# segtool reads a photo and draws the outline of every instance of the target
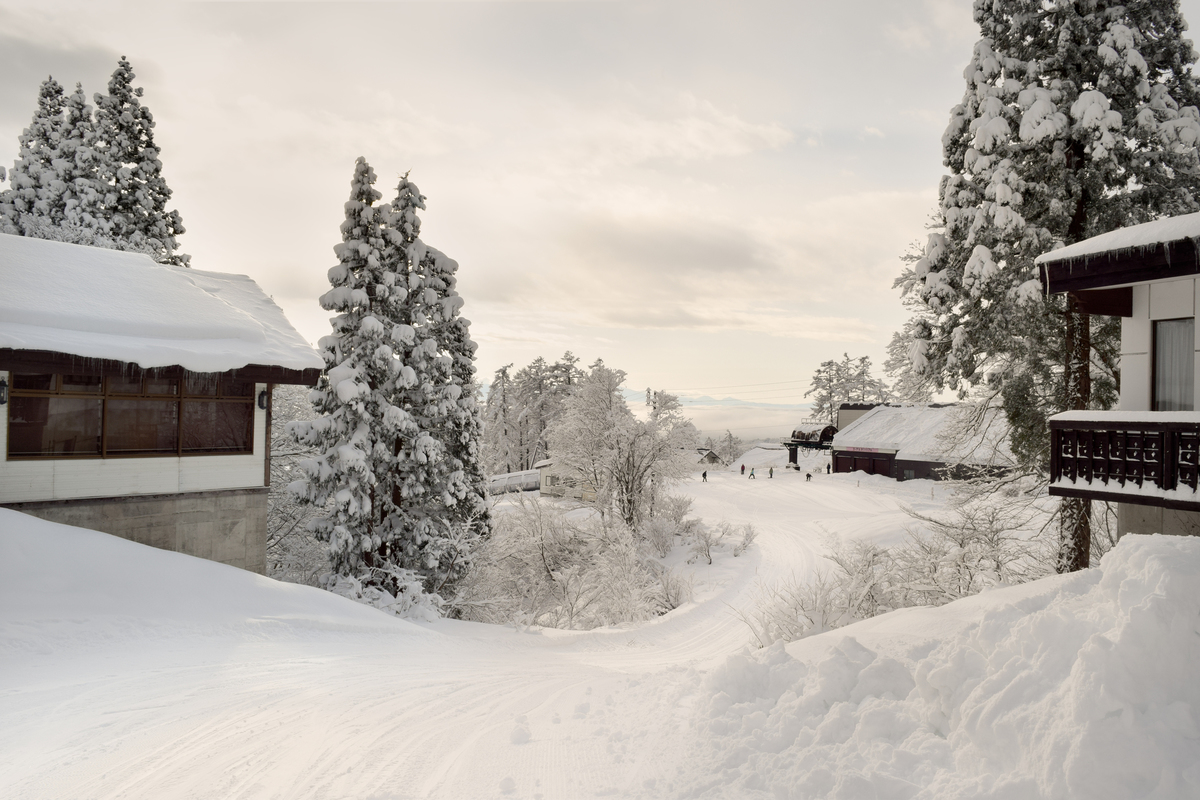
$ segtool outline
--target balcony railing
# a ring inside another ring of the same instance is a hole
[[[1200,415],[1190,412],[1136,413],[1124,415],[1118,412],[1069,412],[1050,419],[1051,440],[1050,495],[1080,497],[1191,510],[1200,510],[1200,495],[1197,490],[1200,473]]]

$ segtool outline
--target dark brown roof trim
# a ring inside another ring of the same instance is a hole
[[[84,374],[135,376],[146,374],[168,377],[181,377],[190,372],[179,366],[173,366],[145,369],[133,363],[104,359],[91,358],[50,351],[0,348],[0,370],[31,373]],[[275,366],[250,364],[240,368],[216,374],[226,375],[233,378],[261,383],[286,384],[314,386],[322,371],[315,368],[299,370]]]
[[[1039,276],[1046,293],[1052,294],[1113,287],[1200,274],[1200,257],[1195,240],[1185,239],[1143,247],[1116,250],[1074,258],[1044,261],[1039,266]]]

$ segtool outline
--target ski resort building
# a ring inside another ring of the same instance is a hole
[[[314,385],[324,362],[287,321],[280,309],[247,277],[161,265],[143,255],[0,234],[0,505],[53,521],[94,529],[165,549],[187,553],[259,572],[265,572],[271,395],[274,384]]]
[[[1009,429],[1002,413],[996,410],[989,413],[983,426],[966,425],[963,416],[969,410],[954,404],[931,404],[927,405],[879,405],[872,408],[834,436],[831,447],[833,471],[846,473],[857,471],[888,476],[897,480],[928,479],[939,480],[947,474],[994,472],[1010,469],[1015,463],[1007,442]]]
[[[1037,261],[1044,289],[1049,293],[1069,293],[1084,312],[1121,317],[1120,394],[1118,410],[1068,412],[1051,417],[1050,494],[1117,502],[1120,533],[1200,534],[1200,495],[1197,491],[1200,454],[1200,414],[1196,411],[1199,347],[1196,336],[1200,265],[1200,212],[1127,227],[1040,256]]]

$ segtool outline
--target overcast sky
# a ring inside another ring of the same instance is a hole
[[[355,157],[366,156],[387,200],[405,170],[428,196],[421,238],[455,258],[485,382],[498,366],[573,352],[587,364],[597,358],[629,372],[629,386],[784,404],[799,403],[818,362],[849,352],[883,362],[885,345],[907,316],[892,285],[908,246],[923,239],[942,169],[940,141],[951,108],[963,94],[962,72],[977,36],[969,0],[865,0],[757,2],[78,3],[0,1],[0,165],[13,163],[18,135],[33,115],[39,83],[51,74],[66,87],[102,92],[121,54],[129,57],[154,119],[166,177],[187,230],[180,243],[196,268],[250,274],[278,302],[301,333],[314,342],[330,328],[315,299],[326,287]],[[773,435],[803,413],[696,409],[699,426]],[[1184,15],[1198,17],[1200,0],[1187,0]]]

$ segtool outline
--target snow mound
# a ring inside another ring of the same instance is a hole
[[[313,631],[378,629],[380,633],[430,634],[421,627],[316,588],[284,583],[226,565],[175,552],[161,550],[103,533],[46,521],[0,507],[0,654],[6,647],[44,649],[86,644],[116,643],[141,635],[157,638],[189,634],[234,633],[238,635]]]
[[[1192,798],[1200,796],[1200,680],[1200,538],[1125,536],[1097,569],[984,594],[940,608],[902,611],[789,645],[732,656],[706,679],[707,727],[695,774],[708,773],[683,788],[687,797],[980,798]]]

